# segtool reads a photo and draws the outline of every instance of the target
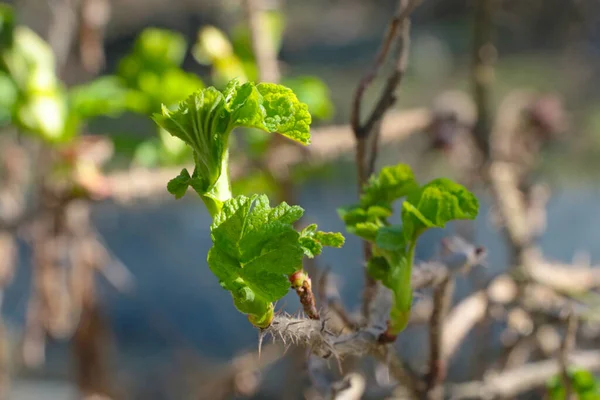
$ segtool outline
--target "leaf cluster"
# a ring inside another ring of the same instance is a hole
[[[167,189],[177,198],[182,197],[190,186],[200,195],[212,216],[211,234],[213,245],[208,256],[208,264],[223,288],[230,292],[237,309],[248,316],[251,323],[260,328],[268,327],[273,318],[274,303],[286,294],[290,288],[290,276],[302,269],[303,256],[313,257],[321,253],[323,246],[341,247],[345,241],[340,233],[320,232],[313,223],[298,233],[292,225],[303,215],[303,208],[282,203],[271,209],[267,195],[232,196],[228,172],[228,149],[230,132],[237,127],[250,127],[280,134],[305,145],[310,144],[310,129],[311,117],[306,105],[300,102],[290,89],[276,84],[241,83],[237,80],[231,80],[222,92],[213,87],[196,91],[172,110],[163,105],[161,114],[154,114],[154,121],[163,129],[184,142],[192,149],[195,166],[192,175],[185,169],[167,184]]]
[[[155,122],[172,135],[184,141],[194,151],[195,169],[192,174],[185,170],[168,185],[169,192],[180,198],[185,192],[188,186],[192,186],[202,197],[210,210],[231,196],[229,180],[227,172],[229,135],[235,127],[251,127],[270,132],[277,132],[291,139],[306,145],[310,143],[310,128],[311,118],[306,105],[300,102],[291,90],[280,85],[263,83],[257,85],[249,82],[242,84],[233,79],[222,92],[212,87],[195,92],[179,104],[178,108],[172,111],[163,105],[162,113],[153,115]]]
[[[409,165],[399,164],[394,166],[384,167],[379,174],[371,177],[364,188],[358,204],[338,210],[340,216],[346,225],[348,231],[368,241],[373,244],[373,256],[369,261],[367,267],[370,275],[392,291],[394,295],[394,306],[390,320],[391,333],[396,334],[403,330],[408,320],[412,303],[412,293],[410,282],[415,247],[419,236],[429,228],[444,228],[449,221],[461,219],[476,219],[479,207],[476,197],[464,187],[446,178],[438,178],[420,187]],[[393,204],[400,199],[404,199],[401,206],[401,224],[393,224],[388,221],[393,213]]]

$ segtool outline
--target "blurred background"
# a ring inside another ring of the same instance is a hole
[[[351,98],[361,76],[369,70],[397,1],[348,0],[256,1],[277,59],[275,73],[258,69],[248,24],[248,5],[239,0],[17,0],[2,4],[14,7],[16,26],[26,26],[43,39],[54,54],[58,84],[79,114],[77,135],[93,139],[77,141],[110,154],[102,169],[109,178],[88,191],[102,194],[72,216],[73,238],[86,235],[76,230],[85,225],[106,252],[110,273],[99,273],[95,284],[93,320],[86,330],[65,328],[61,334],[32,333],[32,300],[43,298],[36,272],[41,255],[32,250],[41,235],[24,223],[10,231],[18,249],[11,279],[3,283],[4,359],[2,375],[11,400],[76,398],[83,368],[95,369],[81,360],[102,358],[105,371],[101,372],[122,399],[179,399],[252,397],[263,399],[301,399],[307,379],[301,350],[290,349],[284,358],[277,349],[267,347],[260,361],[250,358],[249,374],[231,377],[231,365],[245,362],[241,355],[256,352],[258,333],[232,305],[230,295],[220,287],[205,262],[210,245],[210,216],[195,194],[176,201],[166,193],[166,182],[175,175],[161,174],[188,163],[190,152],[155,126],[148,116],[163,103],[174,104],[199,87],[214,85],[221,88],[232,77],[254,80],[277,80],[293,88],[312,111],[315,135],[349,124]],[[495,0],[492,110],[513,90],[534,90],[557,101],[564,132],[541,151],[532,176],[550,188],[545,229],[539,240],[546,257],[568,263],[578,256],[599,261],[600,189],[597,171],[600,161],[600,2],[588,0]],[[413,14],[409,65],[393,113],[435,112],[441,97],[456,105],[471,92],[474,0],[425,0]],[[325,231],[345,231],[335,209],[355,201],[357,192],[352,143],[325,156],[325,162],[298,164],[282,175],[251,167],[235,182],[237,193],[267,192],[305,207],[305,223],[316,223]],[[436,253],[440,238],[449,233],[460,233],[488,249],[487,269],[475,271],[476,279],[460,278],[456,298],[465,297],[478,279],[505,271],[510,258],[492,215],[490,194],[481,189],[482,213],[471,226],[458,225],[426,234],[417,250],[417,258],[425,261]],[[461,175],[442,150],[433,149],[427,122],[409,122],[405,128],[399,118],[399,139],[382,148],[378,166],[393,162],[409,162],[420,178]],[[344,249],[327,249],[316,262],[318,270],[328,269],[346,309],[359,310],[363,283],[362,254],[359,240],[348,235]],[[18,156],[14,141],[28,154],[27,194],[41,167],[34,163],[43,159],[34,139],[16,140],[6,106],[15,92],[0,79],[0,123],[7,139],[1,142],[3,160]],[[236,135],[236,149],[255,167],[269,145],[270,137],[254,131]],[[415,326],[396,343],[403,356],[417,361],[424,358],[423,331]],[[467,344],[450,369],[453,380],[467,379],[469,348]],[[297,298],[290,293],[277,307],[292,313],[300,309]],[[68,143],[42,126],[35,132],[49,143]],[[102,337],[88,357],[84,355],[86,334]],[[68,276],[59,274],[55,294],[69,289]],[[3,190],[10,188],[10,162],[4,161]],[[365,98],[368,105],[384,82],[376,81]],[[41,54],[47,45],[32,41],[30,51]],[[112,196],[102,184],[123,182]],[[19,193],[16,198],[30,205],[32,195]],[[83,318],[70,309],[64,312],[77,322]],[[0,30],[7,29],[9,18],[5,18]],[[4,202],[0,214],[11,211]],[[224,388],[235,386],[237,395]]]

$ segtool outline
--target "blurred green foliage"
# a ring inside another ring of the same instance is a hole
[[[600,379],[596,379],[592,373],[584,369],[569,369],[568,375],[571,380],[573,390],[580,400],[600,400]],[[557,375],[548,381],[547,386],[549,398],[552,400],[566,400],[566,393],[562,378],[563,377]]]
[[[137,37],[131,49],[120,61],[114,74],[100,77],[87,83],[66,88],[57,76],[54,56],[49,44],[28,28],[17,24],[14,10],[3,3],[0,7],[0,120],[0,127],[10,125],[17,127],[20,132],[32,135],[54,144],[67,143],[81,132],[84,125],[92,119],[103,116],[114,118],[129,113],[146,117],[160,111],[161,103],[172,109],[177,103],[196,91],[205,87],[204,81],[195,74],[184,71],[182,66],[189,50],[196,62],[210,67],[210,81],[214,86],[223,88],[229,80],[236,79],[242,82],[258,80],[258,74],[248,25],[243,21],[232,28],[230,37],[214,26],[205,26],[199,30],[196,41],[191,48],[183,35],[166,29],[147,28]],[[182,164],[191,157],[190,147],[158,126],[155,136],[141,138],[122,133],[112,135],[115,150],[136,165],[147,167]],[[282,77],[282,84],[289,87],[297,94],[300,101],[308,105],[310,113],[317,119],[326,120],[332,117],[334,109],[327,86],[318,78],[310,76]],[[242,139],[235,139],[232,145],[252,159],[260,159],[268,149],[272,135],[259,129],[245,128],[246,132]],[[277,52],[281,49],[285,24],[282,12],[270,11],[263,15],[263,23]],[[262,186],[274,189],[273,177],[258,171],[240,183],[240,187]]]

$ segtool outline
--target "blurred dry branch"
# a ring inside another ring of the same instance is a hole
[[[560,368],[560,373],[565,391],[565,400],[575,400],[576,397],[573,391],[573,386],[568,371],[570,363],[569,356],[576,344],[578,321],[576,315],[569,309],[567,319],[567,326],[564,338],[561,344],[559,351],[558,360]]]
[[[548,379],[560,373],[560,366],[558,360],[553,359],[529,363],[526,365],[499,373],[490,373],[481,381],[476,381],[459,384],[451,389],[452,399],[476,399],[499,398],[510,398],[545,385]],[[574,351],[568,355],[572,365],[592,371],[596,371],[600,370],[600,351],[594,350],[586,351]]]
[[[443,350],[443,339],[445,323],[444,322],[452,297],[454,283],[448,273],[434,288],[433,301],[433,306],[429,329],[429,349],[430,353],[429,360],[429,369],[426,376],[426,382],[427,386],[426,393],[429,400],[444,399],[444,392],[442,384],[446,376],[446,361]]]
[[[247,397],[255,395],[261,384],[261,376],[265,370],[278,361],[283,355],[283,351],[280,345],[272,344],[264,345],[261,352],[249,352],[236,356],[229,362],[223,365],[219,365],[215,366],[214,363],[207,363],[205,373],[201,379],[194,378],[194,394],[196,400],[223,400],[232,398],[232,396],[240,396]]]
[[[263,0],[244,0],[244,7],[249,28],[252,45],[252,49],[254,54],[259,75],[259,81],[266,82],[278,83],[280,79],[280,73],[278,61],[277,50],[268,29],[268,21],[266,21],[267,1]]]
[[[105,64],[104,43],[104,36],[106,27],[110,19],[112,5],[110,0],[81,0],[79,30],[79,55],[81,64],[86,71],[91,74],[98,74]]]
[[[317,166],[334,160],[354,150],[351,127],[342,125],[313,129],[312,144],[306,148],[300,148],[291,144],[286,144],[279,146],[268,155],[267,162],[271,170],[283,175],[287,175],[288,169],[302,162],[307,162]],[[166,183],[180,172],[181,167],[175,168],[151,169],[135,169],[113,173],[107,177],[107,182],[110,189],[110,198],[117,202],[126,204],[135,201],[146,199],[158,200],[168,198]],[[429,122],[430,115],[427,109],[415,109],[406,111],[392,113],[383,121],[381,141],[385,144],[403,140],[411,135],[424,129]],[[233,178],[241,176],[245,171],[246,166],[244,161],[231,164],[231,173]]]

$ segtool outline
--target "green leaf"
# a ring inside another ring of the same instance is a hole
[[[186,142],[193,150],[198,161],[196,165],[199,176],[204,183],[204,191],[208,192],[216,183],[222,172],[227,150],[227,141],[230,130],[229,125],[229,117],[226,109],[223,95],[214,88],[209,88],[195,93],[179,104],[179,108],[173,112],[163,105],[162,114],[155,114],[154,119],[157,124],[171,134]]]
[[[368,221],[368,216],[367,211],[360,207],[361,206],[349,206],[351,207],[339,208],[337,210],[338,214],[344,223],[349,226],[354,226],[359,223]]]
[[[178,199],[184,196],[187,190],[188,186],[190,186],[192,179],[188,171],[184,168],[177,177],[169,181],[167,187],[168,191],[172,194]]]
[[[345,241],[344,237],[341,233],[337,232],[315,232],[315,239],[320,242],[324,246],[331,247],[340,248],[344,245]]]
[[[310,144],[310,131],[311,117],[306,104],[299,102],[292,90],[281,85],[266,83],[255,85],[251,83],[240,84],[235,80],[228,85],[224,92],[227,97],[228,107],[231,111],[234,125],[260,129],[269,132],[277,132],[289,138],[305,145]]]
[[[140,76],[143,71],[150,72],[161,75],[166,71],[175,67],[179,67],[183,62],[187,48],[187,44],[184,36],[178,33],[163,29],[153,28],[147,28],[139,34],[134,43],[132,51],[120,61],[118,68],[118,75],[127,81],[131,87],[137,87]]]
[[[131,108],[130,106],[133,94],[125,87],[117,77],[111,76],[105,76],[86,84],[75,86],[69,90],[69,100],[71,109],[82,119],[87,119],[102,115],[115,116]]]
[[[322,253],[323,245],[312,237],[300,237],[299,242],[303,250],[305,255],[310,258],[313,258]]]
[[[286,86],[293,90],[296,94],[299,100],[307,104],[309,111],[313,117],[323,120],[327,120],[332,117],[334,110],[334,106],[331,98],[329,89],[325,83],[316,77],[310,76],[302,76],[290,79],[285,79],[281,82]]]
[[[318,228],[316,224],[310,224],[301,231],[299,240],[304,252],[308,257],[312,258],[320,254],[324,246],[341,248],[344,245],[345,239],[341,233],[326,232],[318,231]]]
[[[596,390],[596,382],[594,376],[591,372],[584,369],[578,369],[569,372],[572,372],[569,374],[573,380],[573,385],[577,392],[579,393]]]
[[[412,304],[411,276],[415,249],[419,235],[428,228],[433,227],[443,228],[448,221],[459,219],[474,219],[478,213],[478,202],[474,195],[462,186],[447,179],[437,179],[420,188],[409,166],[400,164],[394,166],[384,167],[379,174],[372,176],[363,189],[359,204],[339,209],[338,212],[348,231],[375,244],[372,257],[367,266],[370,275],[392,291],[394,296],[394,303],[390,315],[388,330],[389,335],[395,335],[402,331],[407,325]],[[406,197],[402,205],[402,225],[390,225],[388,219],[392,213],[393,201]]]
[[[237,125],[258,128],[270,132],[278,132],[285,136],[305,144],[309,144],[310,134],[310,115],[307,111],[306,105],[299,102],[291,90],[278,85],[245,83],[241,85],[235,79],[221,92],[213,87],[197,91],[179,104],[178,108],[172,111],[163,105],[161,114],[155,114],[153,118],[159,126],[189,145],[194,153],[197,175],[202,182],[201,193],[220,201],[230,198],[229,180],[227,176],[227,154],[229,134]]]
[[[414,192],[409,195],[403,205],[402,218],[406,241],[415,240],[424,230],[430,227],[436,227],[443,228],[447,222],[459,219],[475,219],[478,213],[479,207],[477,198],[463,186],[445,178],[440,178],[432,181],[419,190]]]
[[[390,267],[386,259],[383,257],[374,256],[369,259],[367,263],[367,270],[370,276],[374,279],[381,281],[387,280],[387,277],[389,273]]]
[[[15,17],[14,12],[12,7],[7,4],[2,3],[4,4],[0,4],[0,48],[7,48],[12,45],[15,26]]]
[[[378,247],[384,250],[395,251],[405,251],[406,247],[406,242],[403,231],[401,226],[395,225],[383,227],[378,230],[375,241]]]
[[[300,207],[283,204],[271,209],[267,196],[255,196],[249,197],[239,196],[225,202],[220,212],[215,216],[211,229],[213,245],[208,257],[209,266],[220,281],[221,285],[232,293],[236,307],[242,312],[252,316],[251,321],[271,322],[267,314],[272,313],[272,303],[285,295],[291,286],[287,276],[301,269],[304,251],[299,242],[300,235],[293,229],[292,223],[301,217],[303,211]]]
[[[375,223],[371,222],[366,222],[364,223],[360,223],[356,224],[353,228],[349,229],[351,232],[364,239],[374,242],[377,236],[377,233],[381,226]]]
[[[21,92],[27,94],[38,92],[54,92],[58,87],[58,79],[55,72],[55,59],[51,47],[40,37],[32,30],[24,26],[18,26],[13,31],[12,46],[4,48],[0,47],[0,69],[6,72],[10,75]]]
[[[5,73],[0,71],[0,126],[9,122],[10,122],[18,97],[18,92],[16,87],[14,83],[10,77]]]
[[[203,65],[208,65],[212,67],[212,80],[216,87],[220,87],[224,86],[231,80],[237,78],[244,82],[249,81],[243,64],[238,55],[234,53],[232,45],[224,32],[213,26],[206,26],[198,31],[197,41],[192,50],[192,54],[196,61]]]
[[[360,204],[364,209],[374,205],[378,205],[389,206],[394,201],[409,194],[418,188],[418,185],[414,178],[414,176],[410,166],[403,164],[397,164],[399,165],[383,167],[379,174],[371,177],[363,189],[363,193],[360,199]]]

